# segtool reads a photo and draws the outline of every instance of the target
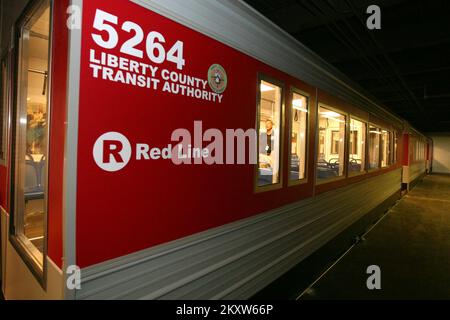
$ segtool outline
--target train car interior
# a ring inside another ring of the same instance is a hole
[[[19,85],[18,106],[15,116],[15,140],[13,144],[15,189],[14,188],[15,232],[17,238],[26,250],[34,259],[39,267],[43,267],[44,259],[43,259],[46,229],[46,198],[48,146],[48,124],[49,120],[48,105],[49,54],[50,6],[48,3],[36,9],[22,27],[19,42],[20,47],[18,81]]]

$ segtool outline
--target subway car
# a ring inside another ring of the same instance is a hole
[[[401,197],[415,182],[431,170],[432,141],[364,93],[362,89],[242,1],[156,0],[2,0],[0,201],[1,209],[1,284],[5,299],[249,299],[272,283],[331,244],[334,254],[346,249],[354,239]]]

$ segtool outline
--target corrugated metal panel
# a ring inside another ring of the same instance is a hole
[[[242,1],[236,0],[130,0],[136,3],[215,39],[261,61],[310,84],[342,98],[378,116],[403,126],[404,120],[400,119],[375,102],[362,88],[301,43]]]
[[[400,189],[401,169],[359,183],[292,204],[282,208],[153,248],[82,270],[82,289],[76,293],[77,299],[244,299],[250,297],[326,243]]]

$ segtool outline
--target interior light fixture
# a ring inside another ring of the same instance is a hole
[[[260,87],[260,91],[263,92],[267,92],[275,90],[275,88],[271,86],[267,85],[263,83],[261,83]]]
[[[341,123],[345,123],[345,121],[337,118],[333,116],[326,115],[322,115],[322,117],[335,121]]]
[[[334,117],[338,117],[342,116],[338,113],[331,111],[323,111],[325,112],[321,112],[319,113],[325,116]]]
[[[304,112],[308,112],[308,111],[304,106],[304,99],[296,99],[292,101],[293,107],[295,109]]]

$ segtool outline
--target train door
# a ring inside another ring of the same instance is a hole
[[[51,8],[49,0],[31,1],[16,26],[15,53],[14,100],[12,114],[11,161],[10,230],[10,238],[16,250],[30,270],[41,284],[45,283],[47,240],[47,191],[49,116],[49,84]]]

